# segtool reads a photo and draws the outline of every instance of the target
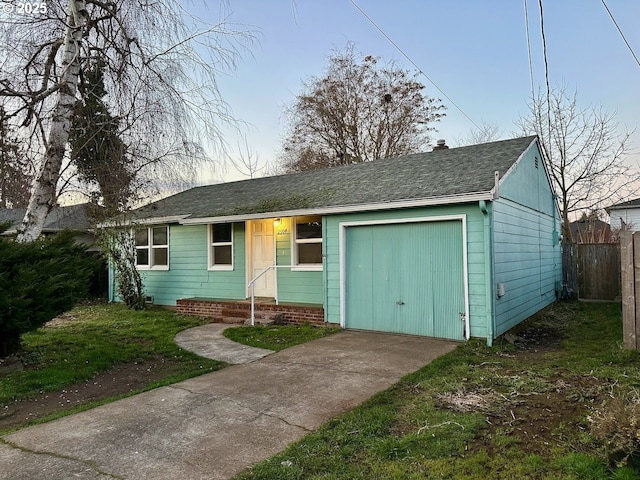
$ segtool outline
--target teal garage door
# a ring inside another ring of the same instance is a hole
[[[461,315],[465,310],[462,221],[435,221],[410,223],[350,226],[345,229],[345,328],[419,335],[462,340],[464,336],[464,322]]]

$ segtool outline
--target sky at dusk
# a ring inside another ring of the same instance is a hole
[[[527,44],[524,0],[396,0],[324,0],[230,0],[223,7],[194,4],[188,10],[210,22],[226,21],[257,32],[258,40],[241,58],[235,71],[220,77],[219,88],[237,118],[249,124],[245,133],[250,150],[264,162],[273,161],[277,156],[285,130],[283,112],[301,90],[303,81],[323,73],[332,50],[343,51],[351,41],[359,52],[395,61],[401,67],[414,72],[416,67],[355,7],[360,7],[429,78],[419,77],[429,96],[441,98],[447,107],[447,115],[438,125],[432,139],[444,138],[450,146],[458,145],[476,124],[487,123],[497,125],[502,139],[521,135],[514,122],[528,112],[527,102],[532,94]],[[550,87],[565,85],[570,92],[577,91],[579,105],[585,107],[595,105],[617,115],[620,131],[637,129],[640,118],[640,68],[608,14],[601,0],[545,0],[543,6]],[[640,57],[640,0],[605,0],[634,52]],[[536,89],[546,86],[538,0],[527,0],[534,84]],[[231,167],[217,173],[216,180],[234,180],[244,178]],[[229,129],[225,138],[234,151],[241,137]],[[632,137],[634,150],[640,151],[640,132],[636,131]],[[636,164],[640,158],[636,153],[627,160]],[[211,177],[203,173],[201,182],[211,182]]]

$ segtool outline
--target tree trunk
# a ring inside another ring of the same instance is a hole
[[[47,140],[44,160],[40,171],[35,181],[29,203],[18,235],[17,240],[24,243],[36,240],[40,235],[49,212],[55,204],[56,198],[56,189],[64,156],[66,151],[72,120],[80,69],[80,48],[87,19],[86,5],[84,0],[68,0],[67,21],[62,54],[60,83]]]

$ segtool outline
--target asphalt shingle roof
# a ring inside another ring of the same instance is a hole
[[[341,206],[350,206],[434,198],[492,191],[494,184],[494,172],[498,171],[502,177],[528,147],[536,137],[531,136],[464,147],[446,149],[332,168],[197,187],[152,203],[133,212],[133,218],[137,220],[184,215],[191,219],[307,209],[318,209]]]
[[[45,221],[43,232],[55,232],[67,229],[75,231],[85,231],[91,228],[91,223],[86,214],[85,209],[86,204],[80,204],[76,205],[53,208]],[[9,222],[11,223],[10,231],[14,230],[23,219],[26,211],[25,209],[0,209],[0,223]]]

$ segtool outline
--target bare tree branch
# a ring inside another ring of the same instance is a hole
[[[218,90],[216,80],[221,71],[233,67],[240,56],[254,40],[254,35],[245,29],[237,29],[224,20],[211,25],[189,14],[179,0],[160,0],[152,2],[141,0],[53,0],[47,3],[47,12],[29,16],[12,15],[0,17],[0,98],[4,98],[7,115],[20,125],[34,155],[39,155],[39,173],[20,237],[24,241],[35,238],[61,187],[69,178],[60,183],[62,165],[70,159],[67,140],[73,120],[74,104],[80,100],[77,86],[84,72],[98,61],[105,65],[105,101],[110,113],[120,122],[119,138],[127,145],[133,171],[139,172],[142,185],[163,184],[168,178],[188,182],[199,163],[213,161],[203,151],[217,152],[226,148],[220,127],[224,124],[237,125],[231,111]]]
[[[569,227],[571,213],[593,210],[628,199],[637,192],[640,182],[640,173],[637,167],[629,164],[626,157],[629,152],[629,139],[632,132],[620,133],[614,114],[605,112],[600,108],[594,107],[581,108],[578,104],[576,92],[568,94],[564,85],[553,89],[549,98],[540,93],[530,102],[530,115],[519,119],[517,124],[525,134],[538,134],[546,163],[558,197],[563,221],[563,233],[566,239],[572,238]]]
[[[313,77],[305,83],[303,91],[288,110],[289,130],[284,143],[281,161],[288,171],[314,169],[391,157],[423,150],[429,141],[429,133],[434,129],[433,125],[444,115],[442,102],[423,93],[424,86],[416,80],[416,76],[392,65],[378,66],[379,59],[372,56],[362,56],[356,53],[352,45],[348,45],[344,53],[337,52],[330,56],[328,69],[323,77]]]

